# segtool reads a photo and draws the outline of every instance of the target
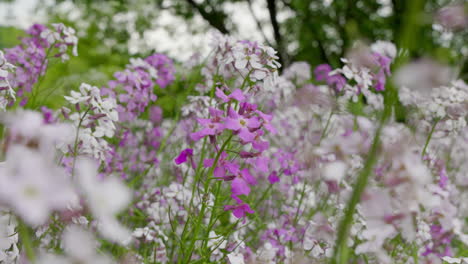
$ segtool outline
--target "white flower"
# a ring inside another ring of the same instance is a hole
[[[442,256],[442,260],[448,263],[453,264],[453,263],[460,264],[468,263],[468,258],[464,257],[460,258],[456,258],[447,256],[443,257]]]
[[[64,96],[65,99],[72,104],[75,104],[87,101],[89,98],[90,100],[90,96],[85,94],[79,93],[77,92],[72,90],[70,93],[71,96]]]
[[[324,179],[329,180],[335,181],[339,182],[346,174],[347,166],[345,162],[340,161],[336,161],[334,162],[328,163],[324,166],[323,171],[323,175]]]
[[[147,62],[140,58],[130,58],[130,65],[135,68],[142,68],[146,69],[152,78],[156,79],[158,78],[157,69],[152,66]]]
[[[131,236],[131,232],[121,225],[115,217],[116,214],[125,209],[131,200],[131,194],[129,189],[121,181],[116,178],[110,177],[101,180],[98,178],[97,167],[92,160],[78,160],[76,164],[76,179],[91,211],[94,216],[99,222],[98,229],[103,236],[108,239],[121,244]]]
[[[371,45],[371,49],[372,51],[388,57],[392,59],[393,59],[396,57],[397,51],[396,46],[392,43],[387,41],[383,41],[379,40],[380,41],[377,41]]]
[[[0,263],[15,263],[15,261],[19,255],[19,250],[17,246],[18,240],[18,235],[15,231],[16,226],[16,222],[13,216],[4,212],[0,208]]]
[[[55,154],[55,148],[64,144],[70,143],[72,141],[74,133],[72,125],[66,124],[44,124],[43,118],[41,114],[37,112],[23,110],[15,113],[2,116],[2,122],[9,128],[9,133],[15,144],[29,145],[37,149],[41,154],[53,159]]]
[[[58,167],[50,160],[45,159],[45,156],[38,152],[19,145],[10,146],[4,166],[0,170],[0,199],[5,203],[9,204],[14,210],[28,224],[35,226],[43,224],[47,221],[51,212],[55,210],[65,210],[69,205],[79,203],[70,182],[65,177],[65,173],[62,168]]]
[[[245,264],[244,260],[244,256],[240,253],[229,253],[227,256],[230,262],[230,264]]]
[[[308,81],[311,77],[311,69],[310,65],[306,62],[293,62],[289,67],[285,69],[282,76],[285,78],[298,84],[302,84]]]
[[[13,71],[15,68],[12,64],[8,63],[8,62],[4,56],[4,54],[0,49],[0,108],[1,110],[5,110],[6,106],[12,101],[16,100],[15,96],[15,92],[10,85],[8,78],[9,73]]]
[[[115,98],[103,98],[101,97],[99,88],[85,83],[82,83],[79,88],[79,92],[71,91],[71,96],[64,96],[71,104],[80,104],[81,106],[80,112],[76,112],[70,115],[70,119],[74,121],[75,129],[79,130],[79,139],[81,143],[79,151],[82,154],[87,154],[101,161],[105,160],[106,154],[110,149],[107,142],[103,137],[113,137],[116,129],[115,122],[118,122],[117,104]]]
[[[65,229],[62,239],[64,251],[67,256],[58,256],[50,254],[44,254],[39,257],[38,264],[70,264],[74,263],[93,264],[110,264],[114,263],[111,258],[105,255],[96,253],[96,250],[99,245],[92,234],[77,226],[71,225]]]

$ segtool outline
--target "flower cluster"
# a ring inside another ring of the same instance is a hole
[[[115,122],[118,122],[118,114],[116,110],[117,105],[114,98],[108,97],[101,97],[99,88],[82,82],[79,88],[79,92],[72,90],[70,96],[65,96],[65,99],[74,106],[74,112],[67,108],[63,108],[62,112],[67,119],[73,121],[76,131],[75,140],[66,151],[70,151],[71,157],[64,159],[65,164],[69,163],[71,158],[73,160],[79,155],[88,155],[100,161],[105,161],[106,157],[106,153],[110,150],[108,143],[103,137],[113,137],[116,129]]]
[[[197,122],[201,126],[200,130],[193,132],[190,136],[193,141],[199,141],[207,136],[217,153],[215,157],[203,160],[203,167],[212,169],[213,177],[219,180],[227,181],[231,182],[231,189],[232,197],[236,203],[233,205],[226,205],[224,209],[233,211],[234,215],[239,218],[244,217],[246,213],[254,213],[248,204],[242,201],[239,197],[241,195],[249,195],[250,191],[250,186],[258,184],[256,178],[253,176],[251,171],[255,171],[255,174],[268,172],[268,158],[261,155],[269,146],[268,142],[262,139],[266,131],[274,133],[276,131],[270,123],[272,116],[264,113],[257,109],[257,105],[248,103],[248,94],[244,94],[243,90],[237,89],[228,95],[220,88],[216,88],[216,96],[220,101],[218,107],[226,106],[226,111],[218,108],[209,108],[210,118],[197,118]],[[232,140],[234,136],[239,139],[242,148],[239,152],[240,161],[229,161],[225,147]],[[187,161],[187,156],[193,156],[193,151],[184,150],[175,161],[179,164]],[[230,136],[224,141],[223,146],[219,146],[219,141],[222,137],[223,131],[230,131]],[[250,165],[249,168],[242,168],[240,162]],[[239,105],[237,110],[231,107],[232,104]]]
[[[62,24],[53,24],[51,28],[41,24],[35,24],[26,31],[28,37],[22,38],[20,45],[5,50],[5,58],[12,64],[16,66],[16,71],[8,76],[8,80],[12,88],[16,91],[17,95],[20,99],[20,105],[24,106],[28,101],[31,95],[35,99],[40,91],[33,91],[34,85],[39,86],[40,81],[45,74],[50,60],[55,57],[59,57],[64,61],[69,59],[68,52],[71,48],[73,56],[77,56],[77,44],[78,40],[73,29]],[[25,93],[32,93],[30,96]]]
[[[435,88],[428,94],[404,87],[400,91],[400,97],[403,104],[407,106],[417,107],[418,111],[415,111],[413,118],[421,118],[427,122],[420,125],[427,126],[434,125],[438,132],[443,134],[452,133],[457,133],[463,130],[466,125],[466,116],[468,112],[468,107],[467,103],[468,97],[468,85],[462,80],[454,80],[448,85]]]
[[[230,37],[222,35],[214,32],[212,45],[214,49],[211,56],[208,58],[201,71],[205,79],[204,83],[197,86],[198,91],[205,93],[212,90],[213,86],[221,78],[225,80],[235,79],[239,84],[248,80],[252,80],[254,84],[257,81],[262,81],[266,83],[275,83],[280,65],[277,60],[276,51],[270,47],[255,42],[247,41],[237,41]]]
[[[15,92],[12,88],[8,80],[8,75],[13,71],[15,67],[7,61],[5,57],[3,52],[0,50],[0,109],[4,111],[8,105],[12,103],[16,100],[15,96]]]
[[[85,83],[62,94],[66,104],[56,108],[57,102],[36,99],[49,61],[54,56],[67,61],[69,48],[76,55],[76,38],[73,30],[60,24],[33,25],[20,45],[0,54],[0,240],[0,263],[99,263],[223,263],[236,264],[259,263],[424,263],[438,264],[467,262],[463,255],[468,244],[467,207],[468,135],[467,119],[468,86],[435,64],[423,61],[411,62],[391,77],[390,67],[397,55],[396,47],[391,43],[379,41],[370,46],[356,45],[342,61],[342,66],[334,70],[327,64],[320,64],[313,69],[307,62],[294,62],[280,73],[276,50],[256,42],[238,40],[215,33],[212,45],[213,49],[206,60],[197,55],[181,66],[186,71],[178,77],[172,60],[161,54],[132,59],[125,69],[118,70],[103,88]],[[395,78],[393,89],[388,89],[388,78]],[[22,101],[15,106],[16,95]]]
[[[125,71],[114,73],[115,80],[110,81],[107,88],[102,89],[102,95],[108,95],[116,99],[118,105],[117,110],[119,114],[119,119],[124,122],[136,120],[135,119],[144,112],[149,104],[158,98],[154,93],[154,86],[157,84],[162,88],[174,80],[174,70],[172,61],[165,56],[160,54],[155,54],[144,59],[132,59]]]

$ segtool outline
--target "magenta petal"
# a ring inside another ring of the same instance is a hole
[[[205,159],[203,162],[203,166],[206,168],[213,166],[214,162],[214,159]]]
[[[235,217],[237,218],[241,218],[245,217],[245,212],[243,208],[241,207],[237,207],[232,211]]]
[[[228,129],[236,131],[242,128],[238,119],[229,118],[225,118],[224,121],[224,127]]]
[[[237,89],[235,90],[231,93],[229,97],[236,100],[240,102],[245,100],[245,97],[242,91],[243,90]]]
[[[259,141],[253,141],[252,144],[253,148],[261,152],[267,149],[268,149],[269,145],[269,142],[267,141],[263,141],[257,140]]]
[[[190,134],[190,138],[194,141],[198,141],[199,140],[205,136],[202,131],[198,131]]]
[[[247,125],[250,129],[251,128],[255,129],[260,127],[262,123],[261,123],[257,117],[254,117],[247,119]]]
[[[176,160],[174,160],[177,165],[181,164],[187,161],[188,157],[189,156],[193,156],[193,150],[191,149],[184,149],[179,155],[179,156],[174,159]]]
[[[239,171],[239,165],[233,162],[225,162],[225,167],[229,172],[229,173],[233,174],[237,174]]]
[[[243,195],[241,194],[248,195],[250,192],[250,188],[247,183],[246,181],[239,177],[236,177],[231,183],[231,190],[234,195]]]
[[[243,141],[249,143],[247,142],[252,142],[255,138],[255,133],[250,132],[249,130],[244,128],[240,130],[239,136]]]
[[[219,166],[215,168],[213,174],[215,178],[224,178],[226,174],[225,171],[226,170],[222,167],[219,167]]]
[[[197,118],[197,122],[202,125],[204,126],[208,126],[211,122],[211,120],[209,119],[201,118]]]
[[[256,169],[257,167],[258,171],[264,172],[268,172],[269,168],[268,170],[269,158],[267,157],[260,157],[255,160]]]
[[[229,100],[228,96],[226,96],[226,95],[220,88],[216,88],[216,93],[215,91],[216,96],[225,102],[228,102]]]
[[[275,171],[271,173],[268,177],[269,182],[272,184],[277,183],[275,182],[279,182],[279,178],[276,172],[277,171]]]
[[[246,182],[252,185],[258,184],[257,183],[257,182],[255,178],[256,177],[253,177],[250,173],[249,169],[245,168],[241,171],[241,174],[243,178],[244,178]]]

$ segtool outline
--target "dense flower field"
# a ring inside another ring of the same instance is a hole
[[[70,87],[63,96],[63,105],[53,110],[45,107],[55,87],[42,88],[41,84],[51,63],[67,63],[71,56],[77,56],[78,40],[73,29],[60,24],[44,25],[36,24],[28,29],[20,45],[0,51],[1,162],[0,167],[0,263],[231,263],[464,263],[467,259],[468,139],[467,135],[468,85],[450,74],[446,68],[430,61],[402,62],[402,51],[391,43],[382,41],[353,50],[337,70],[324,63],[313,68],[305,62],[296,62],[282,70],[275,49],[255,42],[235,39],[218,33],[213,34],[211,52],[207,57],[194,56],[181,66],[162,54],[132,59],[103,88],[84,82],[78,87]],[[168,90],[174,81],[186,83],[185,100],[175,115],[168,118],[158,105],[157,92]]]

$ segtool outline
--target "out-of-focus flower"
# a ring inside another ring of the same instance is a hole
[[[37,262],[40,264],[65,264],[80,263],[89,264],[93,263],[100,264],[109,264],[116,263],[111,258],[103,254],[99,254],[96,252],[99,245],[91,233],[75,225],[66,226],[62,239],[65,256],[61,256],[49,254],[50,253],[41,254]]]
[[[457,4],[453,4],[442,8],[437,12],[436,17],[436,21],[446,28],[452,30],[460,30],[466,28],[468,25],[468,17],[466,9],[466,4],[461,3]]]
[[[285,69],[282,76],[287,79],[299,85],[306,83],[311,77],[311,66],[306,62],[293,62],[289,67]]]
[[[421,59],[416,61],[415,61],[401,67],[395,74],[394,80],[396,85],[400,87],[406,87],[411,90],[415,90],[423,92],[423,95],[429,93],[433,88],[438,87],[449,84],[451,80],[455,77],[454,72],[449,66],[443,65],[432,60],[428,59]]]
[[[77,56],[77,44],[78,40],[73,29],[60,24],[52,24],[51,29],[41,24],[35,24],[27,30],[28,36],[21,39],[21,44],[9,49],[5,49],[5,56],[9,62],[16,66],[16,71],[8,76],[8,80],[11,86],[15,91],[21,106],[24,106],[28,101],[34,85],[38,82],[40,77],[45,75],[49,60],[55,57],[59,57],[64,61],[69,59],[68,51],[71,46],[73,56]]]
[[[26,222],[31,225],[36,226],[43,224],[47,221],[51,212],[55,210],[65,210],[69,206],[77,203],[77,197],[63,170],[52,163],[52,161],[45,159],[41,153],[31,150],[23,146],[11,146],[7,154],[4,168],[1,169],[0,178],[0,199],[13,207],[16,213]]]
[[[80,187],[82,192],[93,215],[98,220],[98,230],[104,237],[117,243],[125,244],[131,236],[130,231],[120,224],[116,218],[116,214],[125,209],[131,200],[131,194],[126,185],[116,178],[110,177],[103,179],[99,179],[97,167],[93,161],[89,160],[78,160],[76,164],[76,173],[75,178]]]
[[[69,126],[64,124],[46,124],[41,114],[30,111],[18,111],[17,113],[2,116],[3,122],[6,126],[8,131],[6,138],[8,143],[6,147],[6,159],[0,170],[0,199],[12,207],[15,211],[26,223],[35,226],[45,223],[49,217],[50,213],[56,210],[64,210],[69,206],[77,205],[77,196],[63,169],[56,165],[56,148],[64,145],[70,141],[71,130]]]

